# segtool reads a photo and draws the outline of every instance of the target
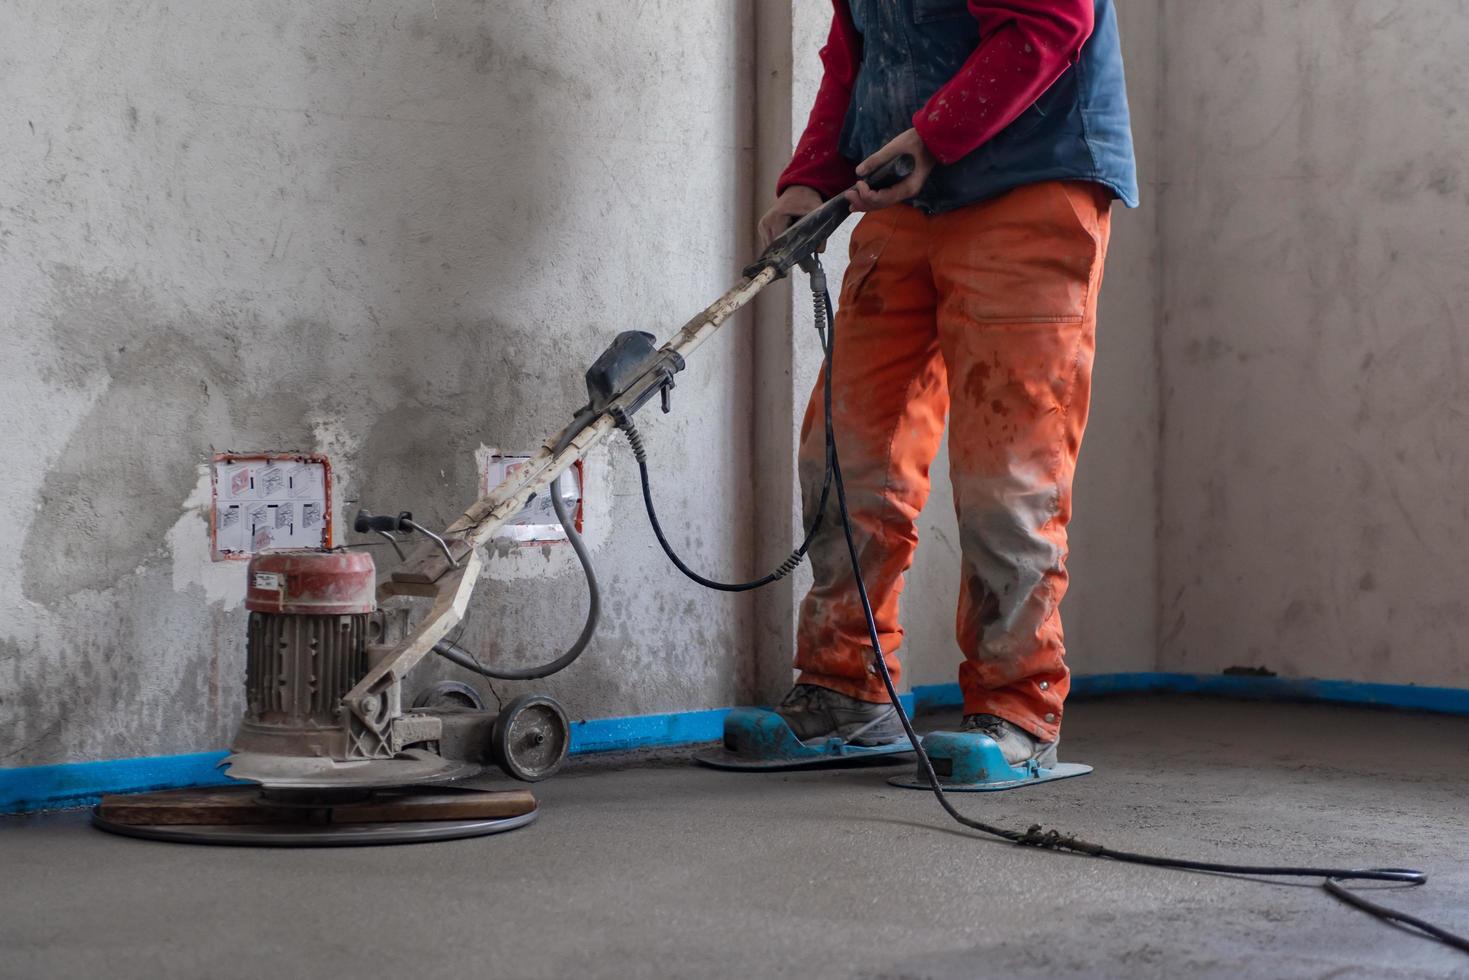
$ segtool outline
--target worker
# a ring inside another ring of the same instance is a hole
[[[793,220],[840,192],[864,215],[853,231],[836,321],[832,397],[834,421],[861,567],[890,671],[900,675],[899,597],[917,545],[915,521],[930,492],[930,469],[947,424],[961,563],[957,627],[965,729],[994,737],[1009,763],[1054,764],[1069,683],[1059,606],[1067,587],[1067,525],[1072,512],[1072,480],[1088,413],[1098,302],[1113,199],[1137,206],[1136,175],[1114,0],[834,0],[835,14],[821,57],[825,71],[808,122],[759,230],[767,243]],[[800,608],[796,654],[797,682],[777,711],[803,741],[835,737],[863,747],[895,743],[904,735],[877,673],[833,494],[810,552],[815,579]],[[807,522],[816,517],[825,461],[821,380],[804,415],[799,460]],[[914,156],[915,172],[890,190],[874,191],[858,179],[900,153]]]

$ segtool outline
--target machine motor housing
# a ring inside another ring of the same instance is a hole
[[[387,634],[405,625],[401,616],[385,615],[376,608],[376,571],[371,555],[362,551],[280,551],[256,555],[248,567],[247,708],[231,748],[230,775],[276,787],[322,788],[426,783],[461,778],[492,762],[517,779],[536,781],[556,773],[570,748],[570,723],[557,701],[542,695],[524,694],[489,712],[470,687],[449,684],[460,697],[442,701],[442,683],[424,692],[410,711],[394,716],[392,756],[365,757],[344,698],[368,674]]]
[[[376,608],[376,569],[371,555],[362,551],[281,551],[258,554],[249,563],[246,603],[248,613],[247,666],[247,711],[232,748],[237,752],[257,752],[347,758],[349,737],[338,716],[340,700],[368,670],[369,619]]]

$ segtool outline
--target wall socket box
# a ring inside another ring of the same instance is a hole
[[[495,535],[496,540],[508,540],[527,545],[566,542],[566,536],[552,508],[550,488],[536,494],[521,512],[505,524]],[[485,496],[531,458],[528,454],[506,454],[492,451],[480,453],[480,497]],[[583,529],[583,510],[584,462],[578,461],[567,471],[562,483],[563,498],[578,533]]]

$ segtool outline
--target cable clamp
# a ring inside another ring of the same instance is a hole
[[[1104,846],[1085,841],[1072,835],[1064,835],[1055,829],[1045,830],[1040,824],[1030,825],[1025,833],[1019,836],[1015,841],[1016,845],[1061,850],[1068,850],[1098,856],[1105,850]]]

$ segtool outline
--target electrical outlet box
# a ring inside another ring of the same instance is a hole
[[[521,512],[509,521],[496,533],[495,538],[530,545],[567,541],[551,503],[551,490],[547,488],[536,495]],[[528,454],[505,454],[493,450],[479,453],[480,497],[485,496],[531,458]],[[563,500],[578,532],[583,531],[584,461],[578,460],[566,473],[562,481]]]

